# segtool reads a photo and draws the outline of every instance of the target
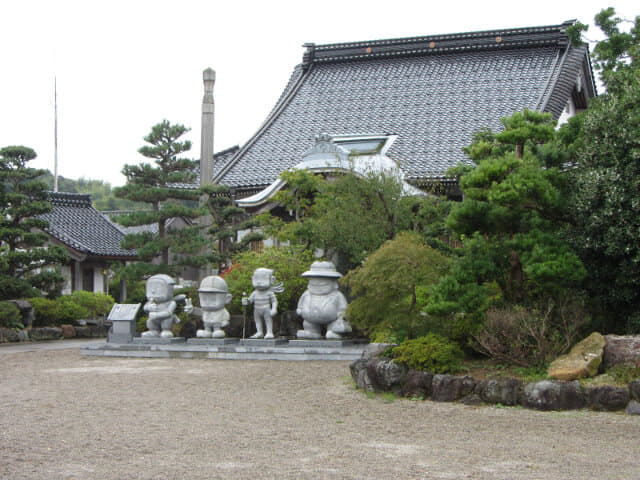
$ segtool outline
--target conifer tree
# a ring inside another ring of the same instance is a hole
[[[168,228],[168,222],[173,218],[182,218],[188,221],[198,218],[202,213],[197,205],[199,190],[187,187],[193,184],[196,178],[196,161],[179,156],[191,149],[191,141],[179,139],[190,130],[179,124],[172,125],[169,121],[165,120],[152,127],[150,133],[143,139],[148,143],[137,151],[147,158],[152,159],[154,163],[142,163],[138,165],[125,165],[122,172],[127,178],[127,185],[115,189],[116,196],[136,202],[146,203],[150,209],[143,211],[137,211],[118,217],[117,221],[125,226],[157,225],[157,233],[145,232],[125,235],[123,247],[137,250],[142,265],[138,264],[128,270],[138,275],[160,272],[175,273],[176,266],[203,266],[210,260],[209,256],[200,254],[208,240],[201,234],[201,227],[195,224],[179,230]],[[151,260],[160,257],[161,265],[151,265]],[[174,256],[174,265],[170,267],[170,249]],[[178,258],[176,254],[184,254]]]
[[[52,208],[48,200],[46,184],[38,179],[45,171],[26,167],[27,163],[36,158],[36,152],[30,148],[22,146],[7,146],[0,150],[0,299],[6,299],[35,296],[41,291],[51,294],[57,293],[63,282],[63,277],[50,267],[67,261],[67,254],[63,247],[54,245],[44,246],[49,238],[42,230],[49,224],[37,216],[50,212]]]

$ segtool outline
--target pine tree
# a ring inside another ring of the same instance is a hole
[[[198,207],[199,190],[190,187],[196,179],[196,161],[179,157],[191,148],[191,142],[187,140],[179,140],[189,129],[179,124],[172,125],[166,119],[152,127],[151,132],[143,139],[148,143],[137,151],[147,158],[154,160],[154,164],[125,165],[122,172],[127,178],[127,185],[115,189],[116,196],[149,205],[149,210],[134,212],[118,217],[117,221],[125,226],[157,225],[157,233],[145,232],[126,235],[123,244],[125,248],[136,249],[142,264],[133,265],[129,270],[134,271],[136,275],[160,272],[175,273],[176,266],[203,266],[210,261],[210,256],[201,254],[208,241],[202,234],[202,227],[195,224],[179,230],[168,228],[168,222],[173,218],[182,218],[189,222],[201,216],[202,212]],[[152,265],[151,260],[160,257],[161,265]],[[174,265],[170,267],[170,249],[174,256]]]
[[[41,231],[49,225],[37,216],[50,212],[52,207],[48,200],[46,184],[38,179],[45,171],[26,167],[27,163],[36,158],[36,152],[30,148],[22,146],[7,146],[0,150],[0,298],[5,299],[35,296],[41,291],[51,294],[57,293],[62,285],[63,277],[52,267],[67,260],[66,251],[61,246],[51,245],[44,247],[49,237]]]

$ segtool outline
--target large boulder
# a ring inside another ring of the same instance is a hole
[[[371,359],[367,362],[366,367],[367,373],[373,387],[377,391],[390,391],[399,393],[408,373],[408,368],[397,364],[388,358],[381,357]]]
[[[403,397],[414,398],[426,398],[430,396],[432,391],[432,380],[434,375],[432,373],[423,371],[410,370],[408,373],[401,390],[401,394]]]
[[[356,360],[350,364],[350,372],[353,379],[357,387],[366,391],[373,391],[373,386],[367,372],[367,364],[370,360],[361,358]]]
[[[64,339],[76,337],[75,336],[76,334],[74,326],[69,324],[64,324],[60,326]]]
[[[606,342],[603,359],[604,365],[607,369],[613,366],[620,364],[635,366],[640,366],[640,335],[630,336],[607,335],[604,337]]]
[[[594,332],[573,347],[568,354],[559,357],[551,363],[548,369],[548,374],[552,379],[568,381],[595,376],[602,362],[604,348],[606,343],[605,339],[600,333]]]
[[[630,401],[629,388],[622,388],[605,385],[591,388],[588,391],[589,406],[595,410],[602,411],[612,411],[621,410],[625,408]]]
[[[482,380],[476,383],[475,392],[483,402],[494,404],[513,405],[519,405],[523,390],[523,384],[521,380],[510,378],[501,378],[499,379],[494,379]]]
[[[475,387],[476,382],[471,376],[455,376],[447,374],[437,374],[433,376],[432,385],[432,399],[436,401],[456,401],[472,393]]]
[[[530,383],[525,386],[522,397],[522,405],[526,407],[541,410],[568,410],[584,408],[586,405],[586,399],[582,387],[578,381],[569,382],[545,380]]]

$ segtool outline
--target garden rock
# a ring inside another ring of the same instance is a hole
[[[502,378],[498,379],[492,379],[479,381],[476,385],[475,392],[483,402],[495,404],[512,405],[516,405],[520,403],[523,390],[523,383],[519,380],[511,378]]]
[[[607,369],[619,364],[623,364],[635,366],[640,366],[640,335],[630,336],[606,335],[605,338],[606,342],[603,359],[604,365]]]
[[[13,342],[17,342],[19,341],[19,337],[18,332],[12,329],[2,328],[0,328],[0,343]]]
[[[602,361],[604,348],[606,343],[605,339],[599,332],[594,332],[573,347],[568,354],[560,356],[549,365],[548,374],[553,379],[568,381],[595,376]]]
[[[65,325],[61,325],[62,334],[64,338],[71,338],[75,337],[76,333],[75,334],[75,329],[72,325],[64,324]]]
[[[394,346],[394,344],[388,343],[370,343],[365,346],[362,354],[362,358],[369,359],[380,356],[382,353],[390,347]]]
[[[401,389],[401,394],[403,397],[414,398],[426,398],[430,396],[432,391],[432,380],[434,375],[432,373],[423,371],[410,370],[407,375],[406,379]]]
[[[57,340],[61,339],[63,335],[61,329],[57,327],[43,327],[39,328],[35,328],[31,329],[30,333],[31,339],[35,341],[52,340]]]
[[[438,374],[433,376],[432,385],[432,399],[436,401],[446,402],[447,401],[456,401],[470,394],[475,389],[475,380],[469,376],[460,377],[447,374]]]
[[[595,410],[602,411],[612,411],[624,409],[630,400],[629,389],[610,386],[599,386],[588,389],[589,406]]]
[[[373,387],[377,391],[390,391],[399,393],[408,373],[408,368],[394,363],[393,360],[385,358],[373,358],[368,361],[366,367],[367,373]]]
[[[629,415],[640,415],[640,402],[639,402],[635,400],[631,400],[627,405],[626,410],[625,408],[625,413]]]
[[[640,379],[636,379],[638,380],[633,380],[629,385],[629,389],[630,395],[632,399],[637,401],[640,402]]]
[[[584,408],[586,404],[585,396],[579,381],[568,382],[543,380],[542,381],[529,383],[524,388],[522,399],[522,405],[526,407],[541,410],[568,410]]]
[[[25,329],[17,332],[19,341],[22,342],[30,341],[31,339],[29,335],[29,331],[26,329]]]
[[[356,387],[364,390],[369,391],[373,390],[372,384],[367,372],[367,364],[369,360],[361,358],[355,361],[350,364],[350,369],[351,375],[353,379],[356,384]]]

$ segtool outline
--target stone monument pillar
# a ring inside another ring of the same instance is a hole
[[[200,174],[200,185],[210,184],[213,176],[214,153],[213,149],[214,145],[214,102],[213,91],[215,80],[215,70],[208,68],[203,71],[204,95],[202,105],[201,132]]]

